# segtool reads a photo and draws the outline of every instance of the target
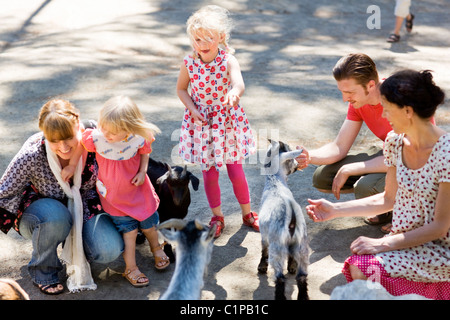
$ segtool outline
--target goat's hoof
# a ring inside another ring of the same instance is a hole
[[[308,301],[310,300],[308,295],[304,296],[301,296],[299,295],[297,300],[302,301]]]
[[[136,244],[139,245],[144,243],[146,239],[146,238],[143,233],[139,231],[137,236],[136,239]]]
[[[262,274],[266,274],[268,269],[268,267],[267,263],[260,263],[258,266],[258,272]]]

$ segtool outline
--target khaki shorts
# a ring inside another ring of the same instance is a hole
[[[373,146],[367,150],[357,153],[351,152],[343,159],[333,164],[319,166],[315,171],[313,175],[313,186],[320,190],[331,190],[334,177],[340,168],[345,164],[366,161],[379,156],[383,155],[383,149]],[[385,185],[385,173],[373,173],[360,176],[350,176],[342,188],[344,190],[354,189],[355,197],[357,199],[367,197],[384,191]]]
[[[396,5],[394,11],[395,16],[406,18],[410,12],[410,10],[411,0],[396,0]]]

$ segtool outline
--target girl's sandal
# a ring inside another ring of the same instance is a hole
[[[244,225],[252,227],[255,231],[259,232],[260,231],[259,226],[259,222],[258,220],[259,218],[256,212],[251,211],[250,213],[243,217],[243,223]],[[252,223],[252,219],[253,217],[253,221]]]
[[[219,216],[213,216],[210,221],[210,227],[213,227],[211,226],[216,225],[216,230],[214,238],[218,238],[222,233],[223,229],[225,228],[224,219],[223,217]]]
[[[128,269],[121,275],[124,277],[135,287],[143,287],[148,286],[149,282],[148,278],[144,275],[146,274],[141,273],[136,276],[131,276],[131,273],[132,271]],[[147,281],[142,281],[144,279]]]
[[[166,255],[165,255],[161,257],[156,255],[155,253],[160,250],[163,250],[164,246],[168,243],[166,242],[164,242],[164,243],[154,248],[151,248],[151,251],[154,257],[155,261],[155,265],[154,265],[157,270],[162,270],[166,268],[170,265],[170,261],[168,256]],[[160,265],[161,262],[164,262],[164,264]]]

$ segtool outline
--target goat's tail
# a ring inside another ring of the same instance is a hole
[[[290,220],[288,216],[287,219],[289,219],[288,230],[291,237],[293,237],[296,232],[301,234],[301,230],[299,230],[299,226],[303,224],[304,224],[304,219],[302,215],[302,211],[300,206],[294,199],[290,199],[288,204],[289,210],[286,211],[289,216],[290,213]]]
[[[288,228],[290,236],[293,237],[293,235],[294,235],[297,223],[297,219],[294,211],[292,209],[291,215],[291,219]]]

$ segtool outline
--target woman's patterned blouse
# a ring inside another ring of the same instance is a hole
[[[13,227],[17,231],[19,231],[19,223],[23,212],[32,202],[41,198],[52,198],[58,200],[67,206],[67,198],[51,170],[48,163],[45,147],[45,141],[42,132],[39,132],[30,137],[25,143],[10,163],[0,180],[0,230],[6,233]],[[95,153],[88,153],[85,166],[82,175],[82,182],[80,190],[83,202],[83,215],[84,221],[101,212],[100,200],[96,191],[96,184],[98,169],[95,157]]]

